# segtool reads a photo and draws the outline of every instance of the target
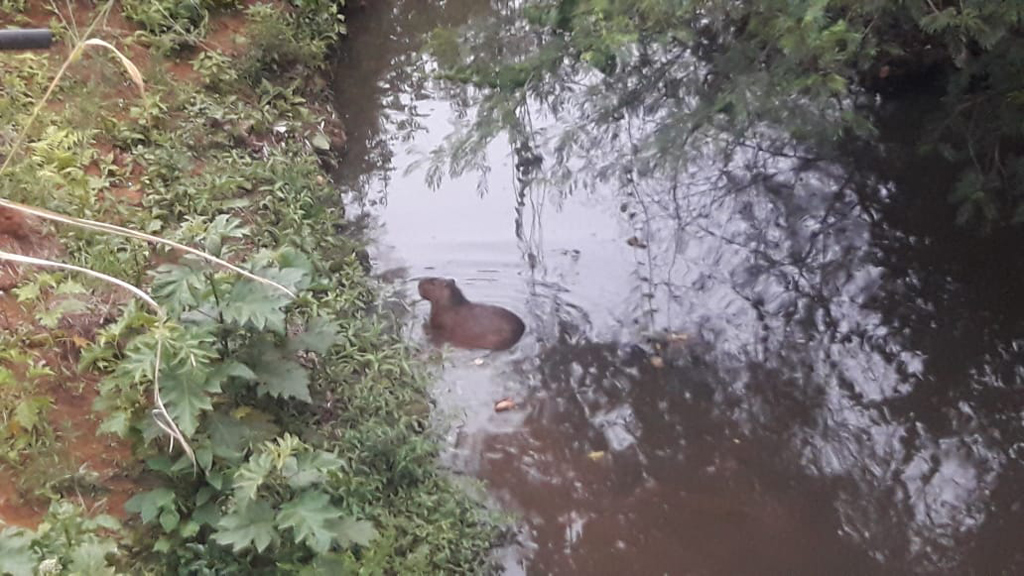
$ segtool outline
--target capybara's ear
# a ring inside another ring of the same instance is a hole
[[[450,278],[446,279],[446,284],[451,287],[455,287],[456,286],[456,282],[453,278]]]

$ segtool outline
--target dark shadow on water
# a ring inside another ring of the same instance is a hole
[[[435,25],[455,26],[493,13],[486,1],[427,2],[380,1],[351,16],[352,36],[336,64],[338,108],[348,126],[350,148],[339,177],[351,205],[385,226],[376,263],[418,275],[460,275],[483,300],[513,307],[529,322],[527,337],[512,354],[492,356],[478,369],[469,355],[452,355],[439,388],[457,390],[446,402],[474,412],[452,452],[462,468],[484,479],[500,500],[523,516],[523,545],[506,568],[537,574],[1024,574],[1024,470],[1020,445],[1024,442],[1024,233],[1005,230],[984,236],[951,226],[953,211],[946,199],[954,170],[913,151],[929,100],[890,103],[880,111],[878,140],[848,146],[845,156],[828,161],[770,152],[768,143],[741,142],[726,160],[699,161],[689,173],[617,179],[571,196],[525,180],[499,147],[489,156],[499,189],[480,198],[474,186],[453,181],[443,195],[427,196],[421,174],[404,176],[407,143],[437,142],[450,117],[466,112],[421,74],[426,65],[417,50]],[[514,394],[520,409],[511,413],[490,414],[494,399]]]

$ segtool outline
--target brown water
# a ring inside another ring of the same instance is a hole
[[[979,239],[950,227],[945,195],[951,171],[910,153],[917,136],[914,116],[928,101],[895,103],[883,111],[880,140],[837,163],[803,162],[750,150],[725,163],[709,157],[681,176],[564,195],[518,178],[508,147],[499,141],[488,150],[489,170],[482,182],[474,175],[445,181],[436,192],[425,185],[423,170],[406,170],[445,136],[462,109],[449,92],[418,74],[431,63],[417,52],[426,33],[439,24],[459,25],[491,14],[483,1],[378,0],[351,15],[351,35],[336,62],[337,107],[347,123],[350,149],[339,176],[352,213],[365,216],[375,237],[373,264],[398,292],[415,303],[415,281],[430,274],[456,278],[470,299],[507,306],[525,318],[528,335],[509,353],[446,350],[437,397],[453,421],[449,463],[484,480],[497,500],[520,518],[520,537],[499,554],[505,574],[1024,574],[1024,425],[1024,242],[1017,232]],[[429,308],[417,302],[408,336],[426,346],[419,324]],[[514,398],[519,409],[495,414],[494,401]]]

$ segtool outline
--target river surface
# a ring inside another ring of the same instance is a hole
[[[413,308],[407,335],[429,351],[421,326],[430,306],[417,298],[415,283],[424,276],[454,277],[470,300],[499,304],[517,312],[528,325],[526,337],[510,352],[486,353],[445,349],[436,392],[440,408],[452,421],[447,463],[484,481],[496,501],[518,517],[519,535],[497,555],[504,574],[764,575],[769,574],[1024,574],[1024,290],[1024,243],[1019,232],[976,237],[951,226],[951,210],[944,200],[953,171],[912,154],[921,102],[893,102],[882,109],[877,143],[852,149],[843,162],[812,162],[752,147],[725,162],[708,157],[675,178],[638,178],[626,187],[591,182],[568,194],[532,183],[518,171],[508,144],[499,137],[486,152],[488,170],[427,185],[419,160],[443,139],[466,110],[454,93],[423,75],[432,62],[419,51],[430,30],[494,16],[486,1],[373,0],[350,14],[350,34],[334,64],[337,109],[346,123],[350,147],[336,176],[350,212],[372,234],[375,271]],[[517,409],[495,413],[494,402],[513,398]]]

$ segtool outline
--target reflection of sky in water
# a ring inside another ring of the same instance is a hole
[[[390,110],[381,125],[364,133],[383,145],[359,179],[371,209],[382,225],[376,257],[382,265],[408,267],[407,278],[438,274],[457,278],[469,298],[508,306],[525,317],[531,334],[510,357],[486,356],[484,366],[473,365],[474,353],[451,354],[439,392],[465,416],[458,460],[486,477],[562,555],[584,548],[613,522],[622,530],[647,534],[647,545],[688,526],[657,520],[657,501],[712,524],[722,513],[705,513],[688,494],[709,494],[703,474],[726,486],[722,500],[738,499],[747,508],[749,529],[805,536],[799,518],[818,531],[829,527],[819,514],[838,516],[841,535],[896,571],[955,568],[966,538],[985,521],[990,497],[1006,464],[1002,440],[973,411],[993,409],[977,400],[889,407],[926,386],[941,391],[1003,386],[1005,366],[1020,380],[1017,350],[984,351],[987,357],[946,357],[943,331],[959,322],[972,334],[989,334],[969,309],[954,310],[963,318],[948,322],[928,290],[956,287],[940,268],[890,261],[928,241],[887,232],[862,196],[889,196],[870,177],[853,183],[845,168],[821,163],[808,165],[751,148],[736,150],[728,164],[710,150],[683,175],[593,185],[569,196],[517,181],[508,146],[501,138],[488,147],[487,193],[480,195],[476,173],[446,181],[436,192],[425,186],[423,170],[404,171],[445,136],[457,116],[449,102],[432,99],[430,87],[417,86],[416,115],[408,115],[412,97],[388,95]],[[659,329],[691,335],[683,349],[664,353],[670,367],[658,375],[643,365],[618,365],[628,345]],[[809,512],[785,490],[759,487],[775,473],[811,493],[824,490],[823,511]],[[489,405],[504,395],[519,398],[527,407],[516,413],[493,415]],[[587,456],[596,446],[624,464],[611,472]],[[363,133],[368,118],[352,118],[349,135]],[[646,248],[626,244],[634,235]],[[421,130],[407,132],[413,118]],[[387,90],[402,89],[387,79]]]

